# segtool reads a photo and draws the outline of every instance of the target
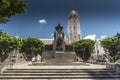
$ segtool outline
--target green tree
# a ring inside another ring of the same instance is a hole
[[[23,43],[22,39],[14,37],[12,37],[11,46],[10,45],[11,49],[12,50],[16,50],[14,49],[18,50],[22,50],[21,49],[23,45]]]
[[[4,23],[8,22],[10,17],[12,16],[19,15],[26,12],[26,10],[25,6],[26,6],[23,0],[0,0],[0,23]]]
[[[118,56],[117,56],[120,52],[120,46],[118,38],[114,37],[110,38],[106,38],[101,41],[101,44],[104,48],[107,53],[108,51],[110,58],[111,56],[111,62],[113,62],[117,60],[118,58]]]
[[[95,42],[89,39],[85,39],[83,40],[77,41],[71,44],[74,46],[76,54],[80,56],[83,60],[83,61],[87,61],[91,55],[93,53],[94,49]]]
[[[9,53],[14,50],[16,50],[14,49],[20,50],[22,46],[22,41],[20,39],[7,35],[9,34],[3,33],[4,34],[0,36],[0,53],[2,60],[1,58],[2,63],[9,55],[8,53]]]
[[[28,38],[23,40],[23,46],[21,51],[26,54],[24,55],[27,56],[28,60],[32,60],[30,59],[35,55],[40,54],[40,56],[43,50],[44,45],[42,41],[36,38],[29,38],[31,37]]]

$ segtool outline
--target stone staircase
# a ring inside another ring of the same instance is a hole
[[[120,74],[118,74],[114,71],[110,69],[108,69],[102,68],[102,66],[98,68],[99,67],[96,67],[100,65],[95,66],[97,65],[70,65],[72,66],[68,65],[40,65],[36,66],[32,65],[34,66],[22,65],[13,65],[13,67],[11,68],[9,68],[2,73],[0,75],[0,79],[3,80],[62,80],[60,79],[65,80],[120,80]]]

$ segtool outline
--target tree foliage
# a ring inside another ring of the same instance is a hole
[[[3,33],[0,37],[0,53],[2,57],[5,57],[9,55],[8,53],[9,53],[14,50],[17,49],[15,50],[20,50],[22,46],[22,40],[8,35],[9,34]]]
[[[95,42],[89,39],[85,39],[83,40],[77,41],[71,44],[74,45],[75,50],[78,55],[84,60],[82,61],[87,61],[91,55],[93,53],[94,49]]]
[[[26,6],[23,0],[0,0],[0,23],[4,23],[8,22],[10,17],[12,16],[19,15],[26,12],[26,10],[25,6]]]
[[[105,51],[109,53],[110,56],[114,58],[114,61],[118,59],[119,56],[118,56],[120,52],[120,43],[118,39],[119,38],[113,37],[112,38],[108,38],[104,39],[101,41],[101,45],[104,47]]]
[[[10,52],[10,51],[15,49],[20,50],[22,46],[22,40],[21,39],[10,36],[5,33],[4,32],[2,36],[0,36],[0,48],[1,50],[6,52]]]
[[[7,35],[9,34],[3,33],[0,37],[0,55],[2,62],[9,56],[8,52],[9,53],[14,50],[18,50],[27,54],[25,55],[27,58],[27,55],[30,55],[30,59],[31,59],[33,55],[41,54],[43,50],[44,45],[42,41],[36,38],[31,38],[23,39],[22,41],[22,39],[11,36]]]
[[[36,38],[29,38],[31,37],[28,38],[23,40],[23,46],[21,51],[27,54],[26,55],[26,56],[32,58],[32,56],[39,54],[41,54],[43,50],[44,45],[42,41]]]

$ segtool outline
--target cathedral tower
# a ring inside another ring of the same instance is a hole
[[[72,10],[69,15],[68,18],[68,42],[71,43],[73,42],[81,39],[81,36],[80,25],[79,17],[78,13],[74,10]]]

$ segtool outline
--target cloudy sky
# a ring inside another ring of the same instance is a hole
[[[51,36],[55,29],[54,29],[57,24],[60,23],[64,28],[64,32],[66,36],[67,34],[67,24],[68,16],[70,12],[73,8],[77,11],[80,17],[80,23],[82,35],[83,38],[88,38],[90,37],[95,38],[93,37],[99,38],[110,37],[116,35],[117,32],[120,32],[120,0],[23,0],[26,2],[27,12],[28,13],[22,14],[24,15],[12,17],[8,23],[6,24],[0,24],[0,28],[4,30],[3,31],[8,33],[10,35],[14,36],[17,34],[22,38],[32,37],[39,38],[52,38],[52,36]]]

